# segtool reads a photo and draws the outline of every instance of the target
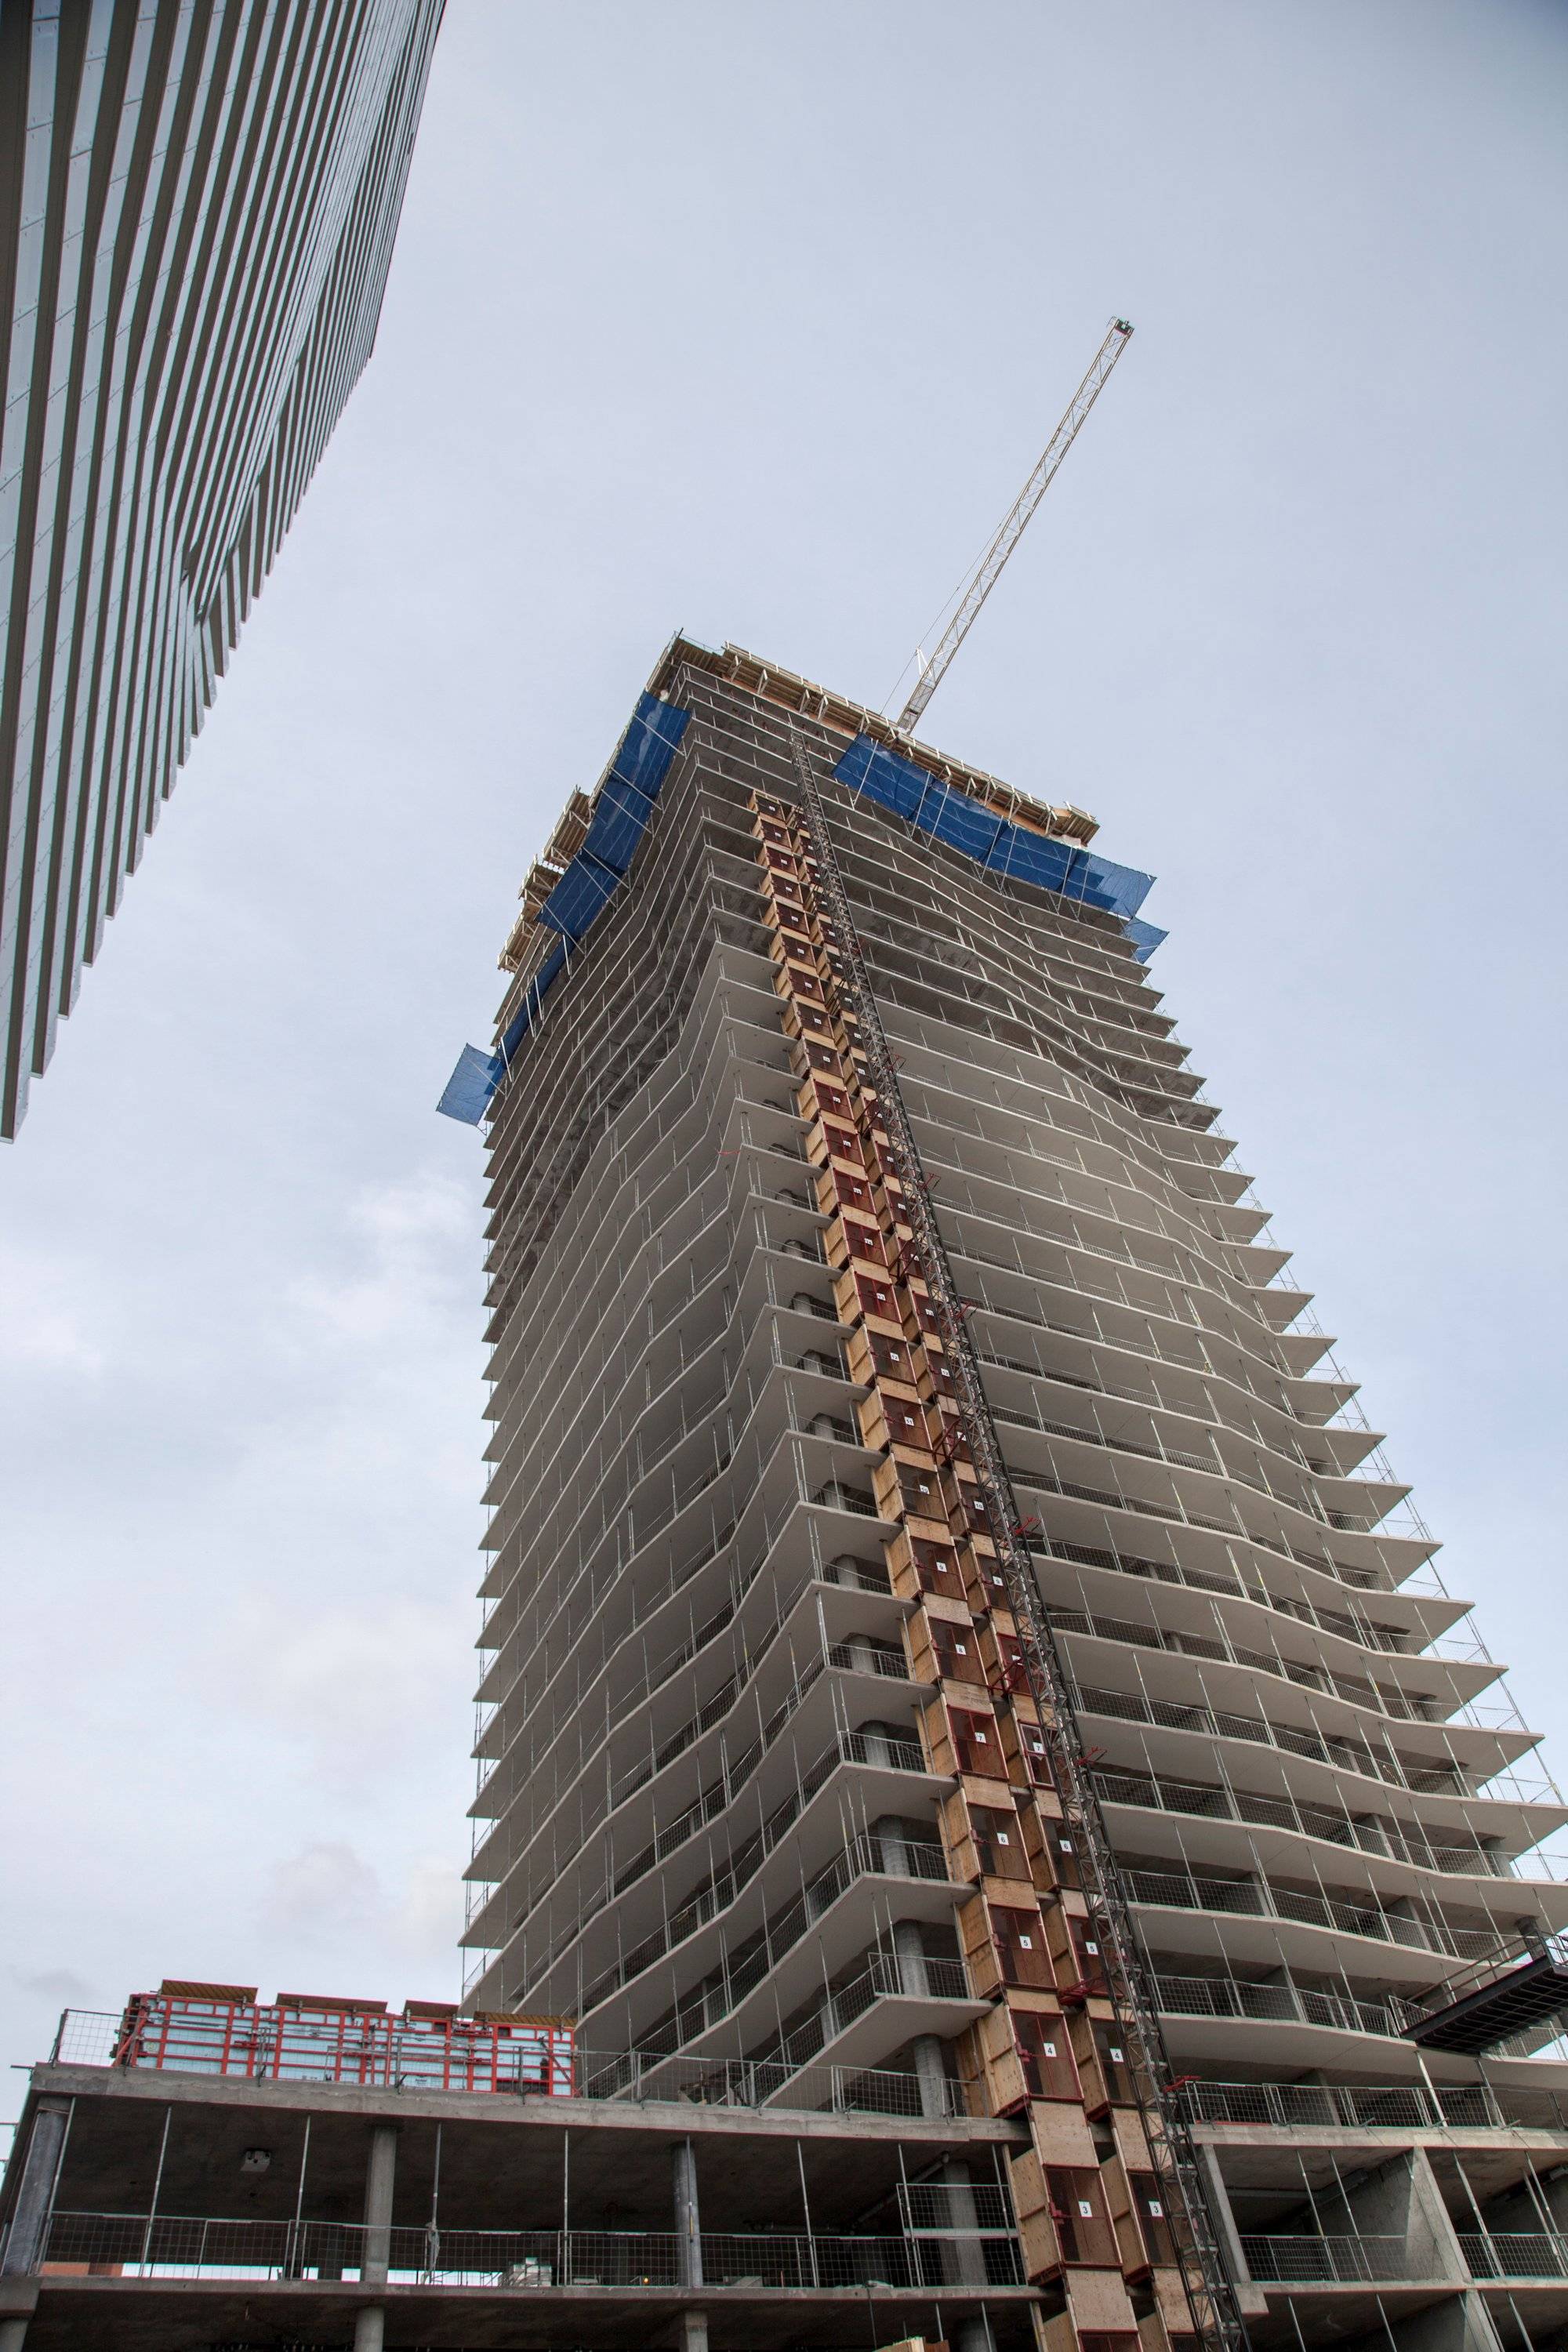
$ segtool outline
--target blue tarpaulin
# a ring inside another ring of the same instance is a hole
[[[572,859],[541,909],[540,921],[576,945],[583,939],[618,885],[621,877],[583,851]]]
[[[502,1036],[496,1055],[466,1045],[437,1106],[438,1111],[466,1123],[478,1124],[485,1115],[508,1066],[542,1010],[545,994],[567,962],[568,946],[579,946],[629,869],[690,713],[645,692],[597,793],[584,845],[568,864],[541,911],[540,920],[561,935],[525,992],[522,1003]]]
[[[1077,845],[1050,839],[994,812],[915,763],[885,750],[863,733],[849,745],[835,769],[835,778],[972,857],[989,870],[1065,895],[1119,917],[1140,961],[1145,961],[1166,934],[1133,919],[1153,882],[1152,876],[1110,862]]]
[[[476,1124],[481,1119],[499,1084],[505,1066],[500,1056],[491,1055],[471,1045],[465,1045],[437,1107],[439,1112],[466,1123]]]
[[[568,950],[563,940],[552,949],[526,990],[521,1006],[500,1041],[500,1057],[503,1070],[515,1054],[524,1035],[541,1013],[544,995],[566,963]]]

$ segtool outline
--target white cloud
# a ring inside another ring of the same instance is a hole
[[[462,1888],[459,1872],[449,1863],[426,1857],[410,1861],[389,1889],[374,1867],[350,1843],[332,1839],[310,1843],[268,1867],[258,1911],[259,1922],[269,1935],[314,1948],[353,1946],[377,1950],[425,1970],[433,1967],[449,1974],[462,1920]]]
[[[415,1327],[445,1324],[454,1299],[472,1300],[471,1199],[468,1191],[449,1175],[427,1171],[405,1181],[364,1192],[352,1205],[348,1220],[350,1255],[362,1263],[351,1271],[302,1277],[287,1286],[278,1328],[280,1344],[310,1349],[330,1342],[352,1349],[411,1338]]]
[[[261,1911],[267,1925],[307,1943],[336,1942],[347,1934],[359,1934],[384,1913],[384,1900],[376,1873],[347,1844],[341,1842],[322,1842],[308,1845],[291,1856],[270,1865]]]
[[[465,1598],[443,1609],[402,1598],[353,1609],[312,1595],[307,1584],[281,1614],[264,1595],[247,1594],[237,1601],[213,1649],[213,1663],[238,1708],[287,1734],[291,1755],[333,1783],[375,1779],[429,1737],[437,1719],[457,1732],[463,1719],[453,1716],[453,1675],[471,1675],[473,1603]]]
[[[395,1910],[397,1941],[408,1958],[450,1969],[464,1919],[464,1885],[460,1871],[448,1861],[428,1859],[413,1863],[403,1882]]]
[[[26,1373],[66,1373],[95,1379],[105,1370],[109,1358],[100,1332],[96,1336],[93,1305],[84,1294],[88,1279],[85,1262],[40,1255],[35,1257],[17,1246],[0,1252],[0,1297],[5,1303],[0,1323],[0,1374],[6,1364]]]
[[[71,1969],[63,1967],[32,1971],[15,1969],[6,1970],[9,1980],[21,1990],[63,2006],[89,2007],[94,2005],[97,1996],[94,1989],[88,1980]]]

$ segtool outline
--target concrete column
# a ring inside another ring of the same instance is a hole
[[[910,1874],[907,1851],[908,1843],[904,1823],[898,1816],[881,1816],[874,1822],[870,1832],[880,1866],[889,1874],[903,1876]]]
[[[982,2313],[967,2318],[958,2320],[949,2332],[952,2352],[995,2352],[995,2341],[985,2315]]]
[[[918,1998],[927,1998],[929,1986],[923,1939],[920,1924],[914,1921],[902,1921],[895,1924],[893,1931],[894,1952],[897,1959],[900,1989],[904,1995]]]
[[[26,2275],[37,2271],[42,2259],[70,2108],[69,2101],[47,2097],[39,2102],[35,2113],[0,2271],[4,2275]]]
[[[920,2092],[921,2115],[930,2118],[948,2114],[948,2095],[943,2045],[937,2036],[927,2034],[915,2037],[911,2045]],[[894,1924],[893,1944],[900,1990],[908,1997],[925,1998],[930,1989],[922,1936],[919,1922],[904,1921]]]
[[[949,2191],[950,2224],[955,2229],[974,2229],[979,2225],[973,2181],[967,2166],[958,2160],[948,2160],[942,2167],[941,2179]],[[950,2262],[949,2270],[950,2283],[983,2286],[987,2283],[984,2245],[977,2238],[967,2241],[948,2241]],[[976,2341],[984,2342],[984,2335]]]
[[[695,2155],[692,2141],[687,2139],[677,2142],[672,2150],[672,2163],[678,2283],[681,2287],[697,2287],[702,2284],[700,2227]]]
[[[923,2117],[943,2117],[949,2113],[949,2098],[943,2044],[936,2035],[922,2035],[915,2038],[911,2045],[921,2103],[921,2113]]]
[[[676,2243],[677,2283],[683,2288],[700,2288],[703,2283],[697,2173],[693,2143],[689,2138],[676,2143],[672,2150],[672,2177]],[[679,2352],[709,2352],[708,2322],[704,2310],[687,2310],[679,2315],[677,2336]]]
[[[1397,2352],[1500,2352],[1496,2326],[1483,2295],[1472,2290],[1425,2306],[1421,2311],[1395,2321],[1388,2333]]]
[[[1407,2275],[1420,2281],[1440,2279],[1468,2284],[1469,2270],[1458,2240],[1458,2229],[1448,2212],[1447,2201],[1425,2147],[1414,2149],[1398,2164],[1405,2198],[1395,2197],[1387,2208],[1357,2214],[1357,2227],[1374,2232],[1380,2226],[1405,2236]]]
[[[356,2314],[353,2352],[384,2352],[385,2316],[385,2305],[378,2305],[362,2307]]]
[[[1269,2308],[1265,2293],[1251,2281],[1223,2175],[1213,2146],[1200,2145],[1194,2150],[1204,2185],[1210,2220],[1231,2278],[1237,2303],[1243,2318],[1263,2317]]]
[[[867,1761],[890,1767],[894,1764],[895,1741],[898,1736],[893,1727],[885,1722],[873,1720],[859,1726],[859,1735],[866,1742]],[[910,1736],[907,1728],[902,1737],[906,1739]]]
[[[384,2286],[387,2279],[397,2148],[398,2126],[390,2123],[373,2126],[366,2185],[363,2243],[361,2266],[361,2284]],[[385,2306],[379,2304],[362,2307],[356,2315],[353,2352],[382,2352],[384,2339]]]

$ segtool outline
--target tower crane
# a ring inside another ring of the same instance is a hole
[[[1129,320],[1113,319],[1101,346],[1051,438],[963,593],[956,608],[929,661],[923,663],[914,688],[893,724],[900,732],[910,733],[920,720],[980,610],[1049,486],[1133,331]]]

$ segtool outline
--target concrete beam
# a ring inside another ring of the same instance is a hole
[[[1028,2130],[1015,2117],[885,2116],[779,2107],[705,2106],[681,2099],[633,2101],[563,2099],[537,2094],[517,2095],[381,2089],[359,2085],[180,2074],[151,2069],[58,2067],[45,2064],[33,2069],[31,2083],[36,2093],[155,2105],[253,2108],[405,2122],[413,2120],[623,2134],[630,2128],[684,2137],[801,2138],[912,2144],[1026,2144]]]

